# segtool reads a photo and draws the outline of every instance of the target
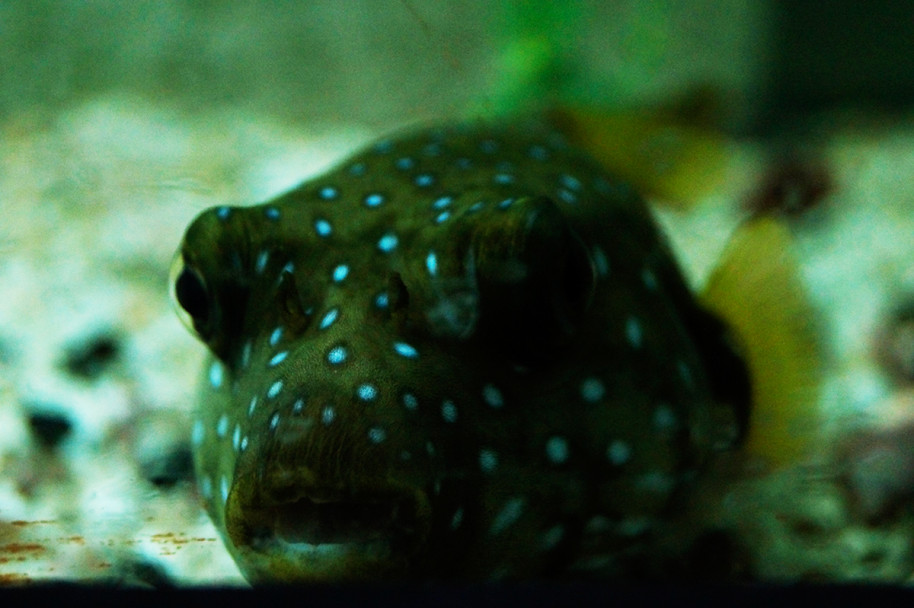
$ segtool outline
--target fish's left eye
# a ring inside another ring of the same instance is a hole
[[[170,289],[172,298],[177,314],[188,329],[197,333],[204,327],[209,319],[211,307],[210,295],[203,277],[194,269],[186,263],[183,256],[179,253],[173,262],[170,274]]]

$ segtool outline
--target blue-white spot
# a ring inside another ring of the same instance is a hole
[[[229,422],[228,418],[226,414],[222,414],[217,422],[216,430],[217,436],[221,438],[225,437],[228,431],[229,426]]]
[[[442,196],[433,201],[432,208],[438,210],[443,209],[451,205],[454,197],[448,196]]]
[[[269,340],[269,345],[275,347],[282,337],[283,331],[282,326],[277,326],[271,333]]]
[[[450,211],[444,211],[437,215],[434,221],[436,224],[440,224],[444,222],[449,219],[451,215]]]
[[[372,208],[380,206],[384,203],[384,196],[378,193],[373,193],[366,196],[363,200],[365,206]]]
[[[534,160],[543,161],[547,160],[549,158],[549,154],[548,149],[541,145],[534,145],[529,148],[528,152],[528,156]]]
[[[437,257],[434,251],[430,251],[427,255],[425,260],[425,264],[428,271],[430,275],[435,276],[437,272],[438,268],[438,262]]]
[[[280,420],[280,416],[278,412],[274,412],[271,416],[269,422],[269,431],[275,431],[278,426]]]
[[[340,264],[333,269],[332,276],[334,282],[340,282],[344,280],[348,275],[349,269],[348,265],[344,264]]]
[[[507,198],[498,203],[497,207],[500,209],[504,210],[509,208],[515,201],[513,198]]]
[[[416,410],[418,407],[418,401],[414,394],[409,393],[405,393],[402,397],[402,402],[405,408],[412,411]]]
[[[477,201],[467,209],[467,213],[475,213],[479,211],[484,207],[485,203],[484,201]]]
[[[488,154],[494,154],[498,149],[498,144],[496,141],[489,139],[481,141],[479,147],[482,152]]]
[[[658,286],[656,277],[652,271],[648,268],[645,268],[642,272],[642,281],[646,288],[650,291],[656,291]]]
[[[318,191],[318,195],[321,199],[326,200],[333,200],[339,197],[339,193],[338,189],[332,186],[324,186]]]
[[[480,470],[484,473],[490,473],[494,471],[498,464],[498,456],[496,452],[487,448],[485,448],[479,451],[479,462]]]
[[[462,508],[458,508],[453,515],[451,521],[450,526],[452,530],[456,530],[462,522],[464,512]]]
[[[223,475],[220,479],[220,489],[223,502],[226,502],[228,497],[229,491],[229,484],[227,478]]]
[[[525,500],[519,497],[508,500],[494,519],[490,529],[490,534],[495,535],[499,534],[509,527],[519,519],[523,511],[525,504]]]
[[[422,187],[427,187],[433,185],[435,180],[433,175],[425,173],[417,175],[414,179],[415,186]]]
[[[582,182],[575,177],[568,174],[562,174],[559,179],[560,184],[565,188],[575,191],[579,191],[582,186]]]
[[[278,208],[271,206],[269,206],[264,209],[264,214],[267,219],[274,221],[280,219],[280,212]]]
[[[606,452],[607,459],[615,466],[621,466],[630,460],[631,456],[631,447],[627,442],[620,440],[615,440],[610,443]]]
[[[248,413],[249,418],[250,417],[254,415],[253,414],[256,408],[258,400],[258,399],[257,395],[253,396],[249,404]]]
[[[374,151],[379,154],[386,154],[393,150],[393,142],[390,140],[382,140],[374,145]]]
[[[329,236],[332,232],[332,228],[331,223],[324,219],[317,219],[314,223],[315,230],[319,237],[325,237]]]
[[[442,417],[445,422],[452,423],[457,420],[457,410],[456,406],[453,402],[449,400],[445,400],[442,404],[441,409]]]
[[[205,437],[205,427],[202,421],[198,419],[195,422],[192,431],[191,437],[193,446],[197,446],[201,445]]]
[[[609,262],[604,251],[600,247],[594,246],[592,252],[592,256],[595,270],[599,276],[606,277],[609,273]]]
[[[217,389],[221,387],[224,379],[224,369],[220,362],[213,362],[209,369],[209,382],[214,389]]]
[[[372,401],[377,397],[378,391],[374,385],[365,383],[367,384],[362,384],[357,387],[357,395],[360,400],[365,401]]]
[[[386,439],[386,433],[383,428],[377,427],[371,427],[368,432],[368,437],[371,442],[375,444],[379,444]]]
[[[203,497],[208,500],[212,497],[212,481],[210,477],[206,476],[201,479],[200,484],[200,490]]]
[[[269,367],[274,367],[280,364],[286,359],[288,355],[288,351],[282,351],[273,356],[269,361],[268,364]]]
[[[242,453],[245,451],[249,443],[249,440],[247,436],[243,436],[245,437],[242,437],[240,442],[239,449]]]
[[[332,348],[327,355],[327,361],[332,365],[337,365],[345,362],[348,356],[347,349],[343,346],[339,345]]]
[[[387,292],[380,292],[375,296],[374,300],[374,304],[376,308],[383,310],[387,308],[389,304],[389,297]]]
[[[283,383],[281,380],[277,380],[270,386],[267,392],[267,397],[271,399],[276,397],[281,391],[283,387]]]
[[[349,170],[349,174],[355,176],[360,176],[364,175],[366,171],[366,167],[364,163],[357,163],[350,166]]]
[[[333,407],[329,405],[323,407],[321,414],[321,421],[324,426],[328,426],[332,423],[335,418],[335,411]]]
[[[654,425],[657,430],[661,432],[667,432],[675,429],[678,424],[677,417],[671,408],[667,405],[660,405],[655,409],[654,416]]]
[[[491,384],[486,384],[483,388],[482,392],[484,401],[490,406],[494,408],[498,408],[502,407],[504,403],[502,394],[498,388]]]
[[[559,198],[564,202],[569,204],[573,204],[577,202],[577,195],[574,193],[566,189],[559,189],[557,193]]]
[[[502,185],[506,185],[514,183],[515,177],[511,174],[503,173],[499,173],[494,176],[493,180],[495,184]]]
[[[599,402],[605,394],[605,388],[602,382],[598,378],[588,377],[580,384],[580,392],[583,399],[587,402],[592,403]]]
[[[292,414],[298,414],[302,412],[304,405],[304,399],[300,398],[294,402],[292,409]]]
[[[388,253],[392,251],[397,247],[398,243],[398,239],[396,235],[392,233],[388,232],[382,236],[379,240],[377,244],[378,249],[384,253]]]
[[[412,346],[404,342],[394,342],[393,347],[394,351],[399,355],[403,357],[413,359],[418,357],[419,355],[418,351]]]
[[[630,345],[634,348],[639,348],[642,343],[642,329],[638,320],[634,317],[629,317],[626,321],[625,332]]]
[[[562,464],[566,462],[569,456],[569,449],[567,441],[563,438],[558,436],[553,436],[548,439],[546,443],[546,454],[550,462],[554,464]]]
[[[235,451],[238,451],[240,447],[241,431],[240,425],[236,425],[233,434],[233,447]]]
[[[415,165],[415,160],[409,157],[401,157],[395,161],[395,167],[400,170],[407,170],[412,169]]]
[[[335,307],[325,313],[321,320],[319,324],[319,329],[323,330],[328,328],[337,320],[339,313],[339,308]]]
[[[231,213],[231,208],[227,206],[221,206],[216,209],[217,218],[223,221],[227,220]]]

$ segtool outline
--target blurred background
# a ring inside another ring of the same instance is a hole
[[[316,173],[376,134],[416,123],[501,118],[565,108],[587,108],[587,114],[570,114],[571,125],[607,137],[587,147],[647,195],[696,287],[703,283],[737,225],[759,211],[777,213],[793,237],[824,359],[817,432],[791,440],[813,456],[730,485],[727,506],[707,507],[740,547],[742,577],[769,580],[871,580],[910,583],[914,566],[914,445],[914,314],[914,127],[914,3],[893,1],[729,0],[588,1],[393,0],[0,1],[0,331],[0,585],[62,579],[153,586],[197,583],[244,584],[198,504],[189,460],[188,423],[204,349],[180,325],[167,302],[168,267],[186,226],[204,207],[262,201]],[[870,443],[848,443],[846,436],[868,434]]]

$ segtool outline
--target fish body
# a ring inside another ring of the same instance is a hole
[[[746,424],[745,369],[726,343],[720,325],[695,304],[646,206],[638,196],[549,131],[532,125],[504,128],[465,126],[426,130],[375,143],[318,177],[261,206],[213,208],[202,213],[188,228],[173,269],[173,293],[181,311],[211,352],[192,433],[198,484],[210,515],[244,574],[251,582],[398,579],[473,580],[626,575],[625,556],[647,550],[670,517],[671,509],[710,452],[739,438]]]

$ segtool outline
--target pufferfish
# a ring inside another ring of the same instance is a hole
[[[535,125],[496,128],[474,125],[424,130],[382,140],[274,200],[252,207],[219,206],[202,212],[187,229],[172,271],[172,291],[180,312],[211,353],[191,434],[198,486],[209,513],[243,574],[253,583],[389,580],[474,580],[626,576],[671,525],[676,504],[712,453],[738,443],[745,433],[749,412],[748,375],[721,322],[695,302],[643,200],[559,136]]]

